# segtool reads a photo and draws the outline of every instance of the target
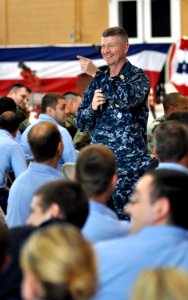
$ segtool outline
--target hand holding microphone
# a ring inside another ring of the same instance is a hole
[[[106,97],[103,95],[102,90],[103,89],[99,89],[95,90],[95,91],[91,106],[93,111],[97,111],[98,109],[102,110],[102,106],[105,102],[106,104]]]

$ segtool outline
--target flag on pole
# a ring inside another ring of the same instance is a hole
[[[77,55],[80,55],[92,59],[95,64],[99,67],[103,66],[107,63],[102,59],[99,45],[82,46],[61,46],[55,45],[53,46],[38,46],[0,47],[0,94],[5,95],[11,85],[18,82],[27,84],[31,88],[33,92],[39,93],[58,92],[62,93],[69,90],[78,91],[78,82],[80,79],[81,70]],[[155,88],[162,69],[164,65],[170,44],[136,44],[129,47],[128,58],[130,62],[144,70],[147,74],[149,76],[151,87]]]

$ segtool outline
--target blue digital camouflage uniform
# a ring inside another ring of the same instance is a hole
[[[120,72],[116,77],[110,78],[108,75],[108,70],[104,72],[97,72],[95,77],[88,86],[84,93],[82,102],[77,113],[77,126],[82,131],[90,131],[91,139],[91,143],[101,143],[111,149],[115,153],[118,167],[118,183],[112,197],[115,210],[121,220],[127,218],[123,212],[123,208],[132,192],[134,184],[143,173],[145,168],[149,163],[151,159],[147,149],[146,140],[146,129],[148,117],[148,111],[147,100],[149,89],[149,81],[146,74],[140,69],[133,65],[127,60],[126,61]],[[99,109],[97,112],[92,110],[91,105],[95,90],[101,88],[103,93],[106,97],[106,104],[103,104],[103,110]]]

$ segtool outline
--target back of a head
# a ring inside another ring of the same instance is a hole
[[[50,94],[45,94],[42,99],[41,104],[41,111],[42,113],[46,113],[46,111],[47,107],[51,107],[55,109],[56,107],[56,106],[58,99],[63,99],[61,98],[65,99],[64,98],[62,94],[52,94],[48,93]]]
[[[6,97],[1,97],[0,100],[0,115],[6,111],[16,111],[16,104],[12,98],[8,97],[4,96]]]
[[[159,161],[163,162],[172,161],[177,162],[179,161],[188,154],[188,127],[187,127],[183,124],[177,121],[164,121],[159,124],[154,131],[153,137],[154,145],[155,148],[159,159]]]
[[[168,115],[168,112],[171,106],[175,108],[174,109],[178,108],[180,101],[181,101],[186,98],[185,97],[184,95],[178,92],[174,92],[167,94],[164,98],[163,102],[163,106],[165,114],[166,115]]]
[[[121,37],[121,38],[124,42],[128,43],[128,36],[127,32],[124,28],[119,26],[114,26],[116,27],[111,27],[106,29],[106,30],[103,31],[102,36],[102,37],[117,36]]]
[[[188,127],[188,111],[184,111],[180,112],[176,112],[172,113],[168,116],[166,117],[166,121],[178,121],[180,122]]]
[[[61,142],[61,136],[59,131],[57,127],[53,122],[49,121],[43,121],[45,122],[40,122],[32,127],[29,132],[28,135],[28,141],[35,160],[38,162],[42,162],[46,161],[55,157],[59,143]]]
[[[188,175],[183,172],[175,170],[169,169],[155,169],[146,173],[152,175],[152,183],[151,192],[150,196],[151,202],[154,202],[161,198],[166,198],[168,201],[170,210],[168,223],[177,226],[181,227],[187,230],[188,228],[188,221],[187,214],[188,208],[187,193],[188,179]]]
[[[9,132],[9,133],[13,133],[17,130],[19,126],[20,120],[16,112],[12,111],[5,111],[5,112],[1,114],[0,119],[0,129],[3,129]]]
[[[140,274],[140,276],[138,277],[134,286],[132,296],[130,300],[187,300],[188,296],[188,274],[182,270],[174,268],[166,268],[162,269],[155,269],[147,270]]]
[[[74,300],[85,300],[92,296],[95,292],[97,276],[96,273],[96,266],[94,254],[91,246],[88,241],[86,241],[77,228],[71,225],[51,225],[37,230],[29,239],[24,246],[21,255],[21,263],[24,273],[32,273],[38,285],[41,285],[42,291],[40,295],[35,295],[36,298],[42,298],[48,300],[61,300],[65,299]]]
[[[77,181],[81,184],[86,193],[88,197],[97,196],[103,193],[107,188],[113,176],[116,172],[116,161],[114,153],[109,149],[103,145],[99,144],[89,145],[83,148],[79,154],[76,164],[76,177]]]
[[[80,184],[75,182],[62,180],[58,180],[53,182],[48,183],[39,188],[35,194],[40,197],[40,205],[45,212],[53,203],[57,204],[60,208],[63,219],[64,219],[70,223],[73,224],[79,228],[82,228],[87,218],[89,211],[89,207],[87,198]]]

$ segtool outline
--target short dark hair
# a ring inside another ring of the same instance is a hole
[[[187,126],[188,126],[188,111],[184,111],[180,112],[174,112],[170,114],[170,115],[165,118],[165,120],[171,120],[178,121],[182,123]]]
[[[9,92],[20,89],[21,88],[25,88],[29,94],[30,93],[33,91],[28,87],[28,86],[22,83],[16,83],[12,85],[11,85],[9,89]]]
[[[71,223],[75,225],[80,228],[82,228],[87,218],[89,211],[89,206],[87,198],[80,184],[79,183],[63,180],[56,180],[58,181],[51,182],[44,185],[35,192],[35,196],[36,195],[41,197],[40,205],[43,211],[47,211],[50,206],[55,203],[60,207],[62,214],[65,218],[66,221]]]
[[[83,148],[81,152],[79,153],[78,158],[76,164],[76,177],[77,181],[81,184],[87,195],[89,197],[100,195],[102,193],[106,190],[113,176],[116,172],[116,161],[114,153],[109,149],[105,146],[100,144],[93,145],[89,145]]]
[[[5,111],[5,112],[1,114],[0,119],[0,128],[5,130],[11,133],[15,132],[18,128],[20,123],[20,119],[17,113],[13,111]]]
[[[170,204],[170,212],[169,216],[170,218],[169,223],[188,229],[188,220],[187,216],[188,206],[187,196],[188,176],[186,173],[180,171],[169,169],[157,169],[148,172],[145,174],[149,174],[152,176],[151,191],[151,201],[153,203],[162,197],[166,197]]]
[[[187,153],[188,155],[188,128],[183,124],[177,121],[164,121],[159,124],[154,131],[153,136],[154,146],[159,157],[160,162],[161,161],[167,161],[171,160],[180,161]]]
[[[41,104],[41,111],[42,113],[46,113],[46,110],[48,106],[49,106],[55,109],[57,104],[58,99],[64,99],[64,96],[61,94],[52,94],[48,93],[50,94],[45,94],[42,99]]]
[[[116,27],[112,27],[108,28],[102,33],[102,37],[117,36],[121,37],[123,41],[128,43],[128,36],[127,32],[123,27],[117,26]]]
[[[6,96],[2,97],[0,99],[0,115],[6,111],[16,111],[16,105],[15,101],[11,98]]]
[[[38,162],[43,162],[54,157],[55,157],[57,150],[59,142],[61,142],[61,136],[59,130],[56,125],[53,122],[49,121],[44,121],[35,125],[29,130],[28,137],[28,141],[35,160]]]
[[[162,105],[163,103],[164,112],[166,113],[168,110],[170,106],[176,107],[178,106],[178,102],[181,101],[179,100],[185,97],[184,95],[178,92],[173,92],[165,95]]]

